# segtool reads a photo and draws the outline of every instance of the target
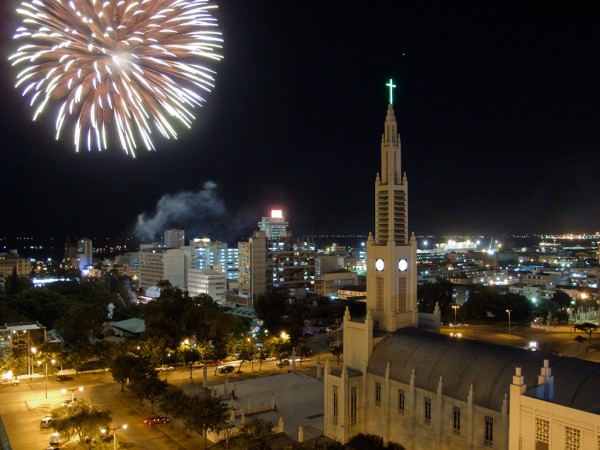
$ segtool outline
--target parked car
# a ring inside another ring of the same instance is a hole
[[[46,428],[50,427],[51,421],[52,423],[52,418],[49,416],[45,416],[47,417],[42,418],[40,422],[40,427],[42,428]]]
[[[279,367],[290,366],[291,362],[289,361],[291,360],[285,359],[276,364],[278,368]]]
[[[57,375],[56,377],[57,381],[61,382],[66,381],[72,381],[73,379],[74,378],[68,375]]]
[[[61,441],[60,434],[58,433],[53,433],[50,438],[49,444],[52,446],[57,447],[61,445]]]
[[[165,424],[170,423],[170,418],[164,416],[158,415],[150,415],[152,416],[148,416],[144,421],[144,424],[152,425],[161,424]]]
[[[204,366],[204,364],[203,363],[199,361],[195,361],[194,363],[193,361],[192,367],[195,368],[203,368]]]
[[[174,370],[174,367],[169,365],[165,365],[163,364],[155,369],[156,371],[163,372],[170,371]]]
[[[222,374],[229,373],[233,372],[235,370],[234,366],[230,365],[226,365],[218,368],[218,372]]]
[[[16,378],[8,379],[10,378],[4,378],[0,384],[0,386],[11,385],[15,386],[20,384],[20,380]]]
[[[65,400],[62,402],[61,402],[59,406],[71,406],[76,402],[79,400],[76,398],[72,399],[74,400],[69,399]]]

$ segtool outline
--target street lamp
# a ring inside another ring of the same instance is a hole
[[[37,350],[35,347],[31,347],[31,369],[30,377],[32,380],[34,373],[34,359],[37,352]],[[28,362],[29,360],[29,355],[28,357]]]
[[[511,332],[511,311],[512,310],[508,309],[506,311],[508,314],[508,333],[510,336]]]
[[[118,427],[112,428],[104,428],[99,431],[103,434],[107,434],[107,436],[110,431],[113,431],[113,449],[116,450],[117,446],[116,441],[117,443],[117,439],[116,430],[121,429],[127,429],[127,424],[125,424]]]
[[[45,398],[48,398],[48,361],[46,361],[44,362],[45,366]],[[53,359],[49,361],[52,363],[50,364],[54,365],[56,361]],[[37,363],[40,367],[42,363],[43,362],[38,360],[39,361]]]
[[[71,392],[71,402],[74,402],[74,392],[76,391],[83,392],[84,388],[81,386],[76,388],[70,389],[62,389],[63,394],[66,394],[67,392]]]
[[[455,321],[454,323],[456,326],[457,322],[457,310],[459,307],[459,305],[452,305],[452,307],[454,310]]]

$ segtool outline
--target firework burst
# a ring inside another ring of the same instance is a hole
[[[154,150],[151,134],[154,129],[167,138],[178,137],[173,122],[180,122],[189,128],[194,118],[191,110],[205,101],[198,92],[209,92],[214,85],[214,72],[204,64],[219,60],[222,41],[216,19],[209,13],[214,6],[203,0],[35,0],[22,3],[17,11],[23,18],[21,26],[16,30],[15,39],[26,41],[10,58],[13,66],[26,66],[18,73],[16,87],[21,88],[24,96],[30,96],[35,120],[48,104],[57,104],[56,135],[57,140],[65,123],[74,123],[74,143],[77,151],[84,142],[88,148],[107,149],[110,134],[118,135],[121,147],[134,156],[138,141],[142,141],[148,150]]]

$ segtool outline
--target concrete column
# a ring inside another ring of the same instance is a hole
[[[205,388],[205,390],[208,386],[207,367],[206,364],[204,364],[203,367],[203,388]]]
[[[474,411],[473,404],[474,394],[473,385],[471,385],[469,390],[467,402],[467,412],[466,416],[467,432],[467,439],[471,447],[474,441]]]
[[[304,427],[300,426],[298,432],[298,442],[302,443],[304,440],[303,428]]]
[[[316,364],[316,374],[317,380],[321,380],[322,376],[322,369],[319,355],[317,355]]]
[[[521,397],[525,392],[527,387],[524,382],[524,378],[520,367],[515,367],[515,375],[513,375],[513,381],[510,386],[509,413],[509,437],[508,450],[520,450],[521,427],[520,416],[520,409]]]
[[[416,416],[416,397],[415,374],[415,369],[412,369],[410,381],[409,386],[409,393],[407,401],[408,401],[408,408],[406,408],[406,412],[410,415],[410,437],[409,437],[411,444],[410,448],[415,448],[415,438]]]
[[[391,395],[390,390],[391,390],[390,375],[390,362],[387,362],[385,373],[385,377],[384,388],[385,390],[383,399],[384,424],[384,428],[383,443],[384,447],[387,447],[389,442],[390,426],[390,399]]]
[[[441,376],[440,376],[437,389],[436,408],[436,425],[434,429],[438,434],[438,444],[442,449],[443,439],[443,426],[444,422],[443,411],[443,380]]]

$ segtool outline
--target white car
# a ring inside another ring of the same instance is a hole
[[[40,422],[40,427],[42,428],[46,428],[50,427],[50,423],[52,422],[52,418],[49,416],[45,416],[47,417],[42,418]]]
[[[175,369],[174,368],[173,366],[166,365],[162,365],[158,367],[154,370],[161,372],[171,371]]]
[[[5,378],[1,380],[0,387],[7,385],[12,385],[14,386],[19,385],[21,380],[16,378],[8,379],[10,378]]]

